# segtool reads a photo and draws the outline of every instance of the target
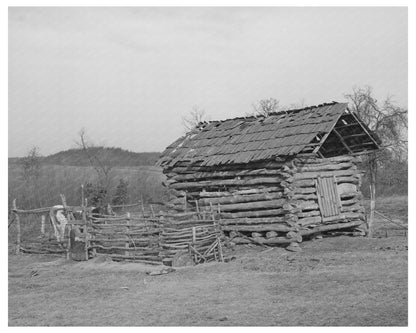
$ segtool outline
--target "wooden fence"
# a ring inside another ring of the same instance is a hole
[[[130,205],[130,207],[140,206],[137,212],[118,215],[101,215],[97,217],[89,213],[86,206],[68,206],[62,195],[63,209],[68,221],[62,242],[58,242],[54,236],[51,226],[44,221],[49,219],[49,213],[52,207],[48,207],[30,210],[17,209],[15,199],[13,203],[13,213],[16,226],[16,253],[61,254],[66,254],[67,259],[83,260],[102,255],[107,256],[116,261],[127,261],[140,262],[157,265],[164,263],[171,265],[175,255],[188,252],[196,264],[214,260],[224,261],[221,243],[224,239],[214,213],[200,215],[198,211],[192,216],[173,216],[166,214],[157,214],[152,206],[148,210],[141,204]],[[40,221],[40,232],[29,239],[21,236],[21,216],[36,215],[36,219]],[[81,217],[75,218],[73,212],[81,213]],[[45,227],[49,228],[49,232],[45,232]]]

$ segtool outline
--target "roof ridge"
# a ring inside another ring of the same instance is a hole
[[[336,101],[332,101],[332,102],[317,104],[319,105],[313,105],[301,108],[286,110],[282,110],[274,112],[269,113],[267,116],[261,115],[242,116],[220,120],[214,120],[199,122],[198,127],[205,125],[216,123],[220,123],[232,120],[240,120],[238,119],[245,120],[254,120],[263,118],[264,119],[269,117],[286,113],[294,113],[302,111],[309,110],[325,106],[333,105],[338,104],[347,104],[345,103],[341,103]]]

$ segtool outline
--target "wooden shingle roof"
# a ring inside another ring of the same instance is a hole
[[[163,152],[158,164],[163,167],[171,167],[180,161],[205,166],[246,163],[251,162],[269,160],[298,154],[306,148],[318,145],[314,140],[318,136],[323,137],[332,130],[340,117],[347,109],[347,104],[334,102],[306,108],[274,113],[266,117],[243,117],[219,121],[213,121],[201,124],[196,128],[174,142]]]

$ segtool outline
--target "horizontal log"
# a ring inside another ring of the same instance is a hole
[[[253,169],[268,168],[272,169],[276,169],[280,168],[285,165],[286,162],[282,161],[269,161],[265,162],[254,162],[247,164],[248,163],[240,164],[225,165],[207,166],[196,166],[198,165],[191,166],[186,161],[182,164],[178,164],[174,167],[165,169],[165,174],[174,173],[178,174],[182,173],[200,171],[208,172],[213,171],[245,170],[249,168]]]
[[[250,195],[238,195],[222,197],[217,198],[201,199],[199,201],[199,206],[206,206],[211,204],[215,205],[220,204],[222,205],[227,204],[231,204],[251,202],[269,200],[278,199],[283,197],[283,192],[275,192],[273,193],[254,194]]]
[[[313,210],[309,211],[297,213],[297,215],[299,219],[302,218],[316,216],[320,216],[321,214],[319,210]]]
[[[362,160],[359,157],[346,155],[342,155],[342,156],[331,157],[327,158],[296,158],[295,161],[296,164],[300,163],[301,164],[321,164],[325,163],[327,164],[348,162],[353,163],[358,163]]]
[[[294,180],[292,183],[293,188],[294,186],[295,191],[299,188],[315,188],[315,179],[303,179],[301,180]]]
[[[349,192],[345,193],[341,193],[340,196],[341,199],[348,199],[353,198],[362,199],[362,197],[363,197],[361,192]]]
[[[360,204],[359,203],[351,206],[342,206],[341,208],[341,212],[360,212],[364,213],[365,211],[364,207]]]
[[[305,172],[326,171],[344,170],[351,169],[357,169],[356,165],[350,162],[346,162],[342,163],[330,163],[312,164],[308,164],[300,166],[297,166],[297,172]]]
[[[351,199],[345,199],[341,198],[341,205],[344,206],[349,206],[359,203],[361,200],[357,198]]]
[[[317,200],[317,195],[312,193],[310,194],[296,194],[292,196],[291,195],[291,199],[296,200]]]
[[[227,171],[197,172],[190,174],[183,174],[167,175],[170,176],[172,180],[179,182],[188,181],[204,180],[218,179],[223,179],[239,177],[258,176],[278,176],[289,177],[292,175],[286,172],[281,169],[271,169],[261,168],[263,169],[245,170],[231,170]]]
[[[358,185],[360,184],[360,176],[358,175],[354,176],[347,176],[343,177],[341,176],[337,176],[336,179],[337,184],[346,183],[348,183]]]
[[[139,246],[133,247],[113,246],[106,246],[98,244],[95,244],[90,246],[90,248],[93,248],[107,250],[114,250],[133,251],[143,251],[143,254],[156,254],[160,251],[157,249],[152,249],[154,250],[144,247],[137,247]]]
[[[181,227],[179,228],[177,227],[173,224],[168,224],[163,227],[162,232],[163,233],[170,233],[168,232],[177,233],[185,233],[189,231],[193,232],[192,231],[194,227],[195,228],[197,233],[199,230],[197,229],[208,230],[215,230],[216,228],[216,226],[211,223],[211,225],[203,225],[187,227]]]
[[[216,180],[209,181],[191,182],[176,183],[169,185],[173,188],[178,190],[179,189],[208,188],[212,187],[233,186],[263,185],[268,184],[276,185],[286,179],[282,177],[258,177],[252,179],[242,180],[244,179]]]
[[[322,223],[322,219],[321,216],[311,216],[309,217],[299,218],[298,220],[298,224],[301,226],[305,226],[313,224],[317,224]]]
[[[356,226],[359,226],[363,224],[363,221],[359,220],[348,222],[343,223],[331,224],[318,226],[311,229],[305,230],[301,230],[300,233],[302,236],[306,236],[327,231],[344,229]]]
[[[269,224],[247,225],[225,225],[221,228],[225,231],[247,231],[254,232],[269,231],[284,232],[288,232],[294,230],[294,228],[283,224],[277,223],[273,223]]]
[[[251,241],[252,240],[246,238],[240,237],[236,237],[232,239],[232,242],[236,244],[248,244],[253,243],[254,240],[258,243],[266,245],[282,245],[289,244],[293,241],[284,237],[276,237],[268,239],[267,238],[257,237]]]
[[[192,231],[187,231],[186,233],[178,232],[177,233],[171,232],[170,233],[164,232],[160,233],[160,237],[163,238],[175,238],[188,237],[192,237],[193,233],[196,237],[204,237],[202,236],[217,234],[218,232],[216,229],[212,230],[200,230],[196,229],[194,234]]]
[[[314,183],[311,187],[299,188],[295,188],[293,192],[294,195],[303,194],[307,194],[316,193],[316,188]]]
[[[240,211],[252,210],[257,209],[258,209],[281,208],[286,201],[286,199],[278,199],[276,200],[259,201],[251,202],[234,204],[222,205],[220,206],[221,212]]]
[[[338,177],[353,176],[359,175],[363,172],[362,171],[356,170],[340,170],[336,171],[330,171],[326,172],[322,171],[316,172],[306,172],[298,173],[294,175],[294,180],[313,179],[317,178],[318,177],[329,177],[334,176]]]
[[[154,228],[158,228],[159,226],[159,222],[157,223],[150,222],[148,223],[99,223],[93,223],[92,222],[91,227],[98,229],[113,228],[147,228],[151,227]]]
[[[311,210],[315,210],[319,208],[318,204],[314,201],[308,200],[310,201],[297,201],[296,203],[297,207],[301,209],[302,211]]]
[[[348,212],[344,213],[343,213],[337,216],[325,217],[322,218],[324,224],[325,223],[329,223],[340,220],[349,220],[353,219],[355,220],[359,219],[361,220],[365,220],[365,218],[364,214],[360,213]]]
[[[191,241],[193,240],[193,236],[191,235],[187,236],[175,237],[167,237],[165,236],[160,238],[160,241],[164,243],[169,242],[174,242]],[[209,234],[207,235],[202,235],[195,237],[195,241],[205,241],[209,239],[214,239],[219,236],[216,234]]]
[[[159,238],[159,236],[153,237],[137,238],[131,237],[126,236],[125,238],[111,238],[111,239],[99,237],[95,237],[90,239],[89,241],[92,242],[110,242],[108,243],[115,242],[125,242],[129,241],[133,242],[137,244],[146,243],[157,243]]]
[[[115,232],[112,230],[108,230],[104,231],[95,231],[90,233],[93,235],[114,235],[114,236],[118,235],[118,236],[122,235],[126,235],[130,236],[139,235],[143,236],[146,235],[154,235],[159,233],[159,231],[145,232],[147,231],[133,232]]]
[[[230,219],[250,217],[268,217],[275,216],[282,217],[287,213],[292,212],[296,212],[296,209],[290,209],[292,210],[280,209],[259,210],[253,211],[245,211],[230,213],[224,213],[226,212],[221,213],[221,219]]]
[[[202,198],[210,198],[223,197],[230,196],[243,195],[258,194],[274,192],[280,192],[283,190],[282,187],[278,186],[267,186],[269,187],[256,188],[245,190],[238,190],[232,191],[234,190],[230,189],[227,191],[216,191],[210,192],[206,191],[198,192],[198,195]]]

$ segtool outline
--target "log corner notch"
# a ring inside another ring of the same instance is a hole
[[[171,199],[167,206],[173,213],[182,214],[195,209],[198,214],[208,211],[210,205],[219,206],[222,231],[236,242],[249,242],[254,240],[256,244],[289,244],[318,233],[336,230],[351,230],[363,224],[365,218],[360,187],[362,173],[359,169],[359,154],[378,149],[379,141],[347,108],[347,104],[334,102],[306,108],[275,113],[266,117],[249,117],[210,122],[193,130],[182,139],[178,140],[166,149],[158,163],[163,169],[167,177],[166,185],[170,188]]]

